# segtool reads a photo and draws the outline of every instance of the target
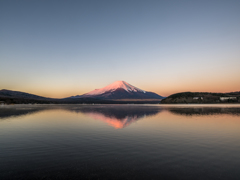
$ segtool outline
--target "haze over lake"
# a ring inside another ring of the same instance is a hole
[[[168,179],[214,179],[223,180],[240,179],[240,105],[140,105],[15,105],[7,106],[3,104],[0,108],[0,180],[11,179],[23,180],[34,179]]]

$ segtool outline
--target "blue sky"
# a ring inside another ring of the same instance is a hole
[[[240,20],[240,1],[227,0],[211,1],[139,1],[119,1],[46,1],[23,1],[0,1],[0,89],[9,89],[23,91],[51,97],[63,97],[85,93],[94,89],[103,87],[117,80],[123,80],[142,89],[155,92],[164,96],[183,91],[206,91],[219,92],[240,91]]]

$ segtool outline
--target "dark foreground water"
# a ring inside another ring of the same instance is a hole
[[[18,180],[51,179],[145,179],[163,179],[226,180],[240,180],[240,106],[234,105],[172,106],[140,105],[27,105],[16,105],[12,106],[0,106],[0,179]]]

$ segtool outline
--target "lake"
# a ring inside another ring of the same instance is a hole
[[[240,180],[240,105],[230,105],[225,104],[221,105],[0,105],[0,180],[68,179],[156,179],[235,180]]]

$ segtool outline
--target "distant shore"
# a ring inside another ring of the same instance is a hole
[[[240,92],[221,93],[217,93],[201,92],[184,92],[182,93],[177,93],[169,96],[161,101],[162,104],[187,104],[191,103],[196,104],[215,104],[234,103],[240,103]]]
[[[32,94],[21,92],[16,91],[2,90],[0,94],[0,105],[3,104],[219,104],[232,103],[230,104],[240,103],[240,91],[236,92],[224,93],[197,92],[185,92],[173,94],[163,99],[150,98],[146,99],[142,98],[121,98],[117,99],[111,98],[113,99],[107,98],[92,98],[88,97],[70,98],[56,99],[43,97]]]

